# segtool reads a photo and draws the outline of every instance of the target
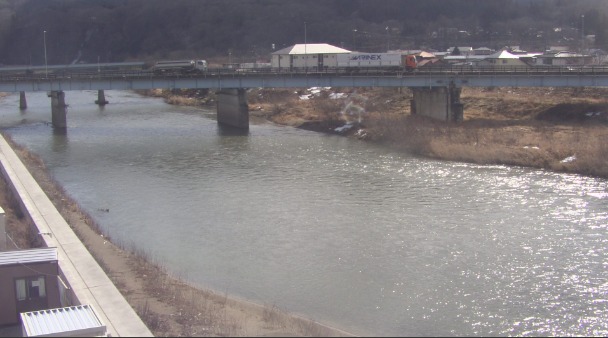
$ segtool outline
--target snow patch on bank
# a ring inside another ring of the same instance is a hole
[[[573,156],[570,156],[560,161],[560,163],[568,163],[572,162],[576,160],[576,155],[571,155]]]

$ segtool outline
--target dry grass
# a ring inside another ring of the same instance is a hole
[[[263,116],[276,123],[324,132],[337,133],[335,129],[349,122],[356,126],[343,134],[385,144],[400,150],[434,158],[483,164],[501,164],[525,166],[608,178],[607,145],[603,142],[608,134],[608,88],[462,88],[461,99],[465,110],[463,122],[458,124],[445,123],[410,114],[411,90],[404,88],[400,90],[378,88],[353,90],[333,88],[333,91],[349,93],[348,99],[329,99],[326,93],[306,101],[297,99],[303,90],[292,94],[284,92],[278,96],[272,96],[266,89],[263,95],[256,96],[256,115]],[[268,104],[274,105],[274,109],[263,109]],[[591,112],[602,113],[589,118]]]
[[[24,215],[20,208],[18,200],[15,198],[3,176],[0,176],[0,206],[3,206],[7,240],[7,249],[13,250],[16,249],[26,249],[36,247],[36,241],[34,228],[29,221]]]
[[[608,144],[602,142],[608,135],[608,128],[604,126],[588,126],[574,125],[558,126],[534,120],[520,123],[507,123],[499,121],[466,121],[458,125],[439,122],[415,116],[404,116],[376,120],[370,126],[373,135],[377,135],[377,140],[398,149],[434,158],[482,164],[505,164],[549,169],[554,171],[578,173],[591,176],[608,177]]]

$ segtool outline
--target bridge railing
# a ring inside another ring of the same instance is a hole
[[[3,72],[0,67],[0,82],[6,82],[36,81],[81,80],[143,79],[162,79],[240,77],[262,76],[373,76],[402,77],[454,75],[483,76],[502,75],[524,76],[543,75],[576,75],[581,76],[608,75],[608,66],[495,66],[444,65],[440,66],[426,66],[411,70],[404,69],[400,67],[389,68],[371,67],[320,67],[298,68],[251,68],[246,69],[222,68],[209,68],[203,72],[180,73],[182,72],[156,74],[150,70],[112,70],[66,71],[65,69],[45,72]]]

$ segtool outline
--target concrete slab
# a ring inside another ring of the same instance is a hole
[[[0,327],[0,337],[23,337],[21,325],[13,325],[9,326],[6,326]]]

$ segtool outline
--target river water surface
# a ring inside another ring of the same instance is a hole
[[[197,285],[280,308],[360,335],[435,336],[503,335],[516,336],[608,335],[608,180],[517,167],[477,165],[422,159],[355,140],[253,121],[248,133],[238,135],[219,129],[212,110],[166,105],[162,100],[119,91],[105,92],[110,104],[102,108],[95,105],[96,91],[66,92],[66,101],[69,105],[67,134],[54,133],[51,125],[50,100],[45,93],[27,93],[28,110],[19,111],[17,94],[0,101],[0,125],[12,138],[43,158],[52,176],[87,210],[112,238],[144,250],[174,273]]]

